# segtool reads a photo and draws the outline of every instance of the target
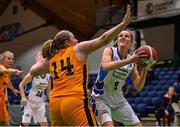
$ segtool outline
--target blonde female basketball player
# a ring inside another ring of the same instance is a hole
[[[142,68],[142,71],[140,75],[137,70],[137,66],[136,62],[139,62],[141,58],[146,57],[146,55],[144,51],[136,53],[135,53],[131,56],[128,52],[128,51],[133,43],[133,37],[132,35],[129,31],[125,30],[118,35],[116,43],[116,47],[109,47],[105,48],[103,53],[102,58],[100,69],[93,91],[93,94],[92,94],[95,98],[97,113],[97,119],[102,126],[113,126],[113,120],[124,124],[125,125],[134,126],[138,126],[138,127],[142,126],[138,118],[124,97],[123,94],[121,87],[124,85],[125,81],[130,75],[134,86],[137,90],[141,90],[143,88],[145,81],[148,69],[149,69],[151,65],[147,65],[147,66]]]
[[[1,54],[0,55],[0,126],[10,126],[9,117],[8,112],[6,106],[6,96],[5,92],[7,87],[9,87],[16,96],[18,92],[15,88],[14,88],[9,78],[9,75],[12,74],[18,75],[23,72],[21,71],[20,70],[11,68],[14,62],[14,55],[13,53],[9,51],[6,51]]]

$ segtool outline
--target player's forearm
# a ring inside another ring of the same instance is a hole
[[[105,45],[109,43],[117,37],[119,33],[127,27],[127,24],[126,24],[122,22],[116,26],[112,28],[106,32],[101,36],[102,41],[104,44]]]
[[[25,97],[24,90],[24,86],[20,85],[19,88],[21,96],[22,97],[26,98]]]
[[[123,19],[122,22],[117,25],[106,32],[102,35],[102,38],[105,39],[106,44],[111,42],[114,38],[116,38],[121,31],[126,28],[129,23],[130,23],[132,19],[131,14],[131,9],[130,5],[127,5],[126,12],[126,14],[125,14]]]
[[[10,69],[2,68],[0,70],[0,74],[1,73],[14,74],[16,74],[17,70],[18,69],[8,68]]]
[[[100,48],[103,46],[104,46],[112,42],[118,35],[126,26],[124,23],[121,23],[116,26],[112,28],[103,34],[99,37],[93,40],[82,42],[78,44],[78,48],[81,53],[82,51],[82,54],[86,54],[87,55]]]
[[[30,74],[31,73],[28,73],[21,82],[19,86],[20,92],[22,97],[25,97],[24,90],[24,88],[30,81],[31,83],[32,77]]]
[[[110,70],[114,70],[114,69],[122,67],[132,63],[134,61],[131,59],[126,59],[122,60],[114,61],[106,62],[102,62],[102,66],[103,70],[110,71]]]
[[[129,5],[128,5],[125,16],[124,17],[122,22],[121,22],[117,25],[113,27],[104,33],[98,38],[92,41],[89,42],[92,42],[88,44],[90,45],[87,46],[87,43],[86,44],[87,48],[88,46],[87,51],[84,51],[83,50],[83,49],[86,50],[85,48],[81,49],[84,53],[88,54],[97,49],[108,44],[114,40],[122,30],[124,30],[131,21],[132,19],[131,14],[131,10]]]
[[[143,89],[146,79],[147,72],[148,70],[147,69],[143,69],[138,80],[137,81],[136,85],[135,86],[138,91],[141,91]]]
[[[17,73],[17,69],[9,68],[11,69],[7,69],[7,72],[10,74],[16,74]]]

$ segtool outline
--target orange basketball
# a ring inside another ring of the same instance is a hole
[[[157,51],[155,50],[156,49],[151,46],[147,45],[144,45],[140,47],[136,50],[136,53],[143,51],[145,51],[145,52],[147,56],[146,58],[141,58],[140,64],[146,64],[147,65],[152,64],[157,61],[158,55],[157,56]]]

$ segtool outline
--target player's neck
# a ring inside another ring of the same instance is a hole
[[[118,46],[118,53],[121,59],[125,59],[127,56],[128,49],[127,51],[126,49],[121,47],[120,49]]]

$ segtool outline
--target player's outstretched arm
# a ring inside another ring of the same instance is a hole
[[[22,73],[23,71],[17,69],[9,68],[8,69],[2,66],[0,66],[0,74],[6,73],[10,75],[18,75]]]
[[[87,56],[87,55],[101,47],[109,43],[114,39],[115,39],[120,32],[126,28],[129,23],[130,23],[132,19],[131,14],[131,8],[129,4],[127,7],[126,13],[124,17],[122,22],[121,22],[117,25],[112,28],[103,34],[99,37],[95,39],[87,41],[84,41],[80,43],[75,46],[75,51],[80,52],[78,53],[83,54]]]

